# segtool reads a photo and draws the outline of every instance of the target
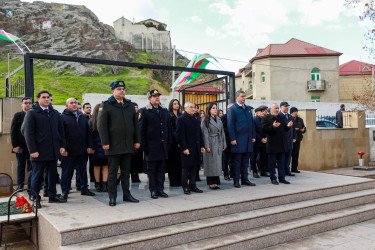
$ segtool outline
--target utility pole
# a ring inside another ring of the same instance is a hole
[[[176,50],[175,45],[173,45],[173,66],[175,66],[175,52]],[[174,84],[175,80],[175,72],[173,69],[172,74],[172,82],[171,86]],[[172,92],[172,99],[175,99],[175,89],[173,89]]]

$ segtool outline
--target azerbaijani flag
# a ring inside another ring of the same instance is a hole
[[[186,67],[189,68],[201,69],[205,69],[205,68],[210,61],[206,59],[213,58],[217,63],[217,61],[214,57],[207,53],[199,55],[195,55],[193,58]],[[171,87],[173,89],[190,83],[194,81],[201,73],[191,72],[182,72],[175,82],[173,84]]]
[[[20,38],[13,35],[1,29],[0,30],[0,39],[11,42],[16,42],[14,41],[20,40]]]

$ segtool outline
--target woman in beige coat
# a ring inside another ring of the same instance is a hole
[[[207,183],[211,189],[219,189],[220,181],[219,177],[222,172],[222,154],[226,147],[226,143],[224,130],[223,125],[221,119],[217,115],[217,103],[209,103],[207,106],[207,110],[204,119],[202,119],[201,128],[205,146],[206,148],[206,152],[203,156],[204,175],[207,177]]]

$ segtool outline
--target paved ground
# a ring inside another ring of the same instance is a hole
[[[328,170],[321,171],[319,172],[325,173],[341,175],[352,176],[357,177],[370,178],[375,179],[375,170],[368,171],[364,170],[354,170],[353,167],[349,167],[345,168],[341,168]]]

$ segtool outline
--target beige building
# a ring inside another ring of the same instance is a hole
[[[171,43],[170,32],[166,30],[167,25],[163,23],[156,21],[152,19],[148,19],[137,23],[132,22],[125,18],[123,16],[114,22],[114,26],[115,34],[118,39],[126,41],[132,45],[137,49],[142,50],[147,52],[160,51],[171,51]]]
[[[340,65],[340,85],[339,90],[340,98],[340,102],[350,103],[358,103],[356,97],[366,96],[366,93],[370,93],[372,90],[372,69],[374,65],[369,64],[359,61],[353,60],[344,64]]]
[[[293,38],[284,44],[270,44],[264,49],[258,49],[256,57],[255,55],[246,66],[240,70],[242,81],[237,80],[236,88],[244,90],[248,99],[267,100],[312,101],[321,102],[339,102],[339,57],[341,53],[301,41]]]

